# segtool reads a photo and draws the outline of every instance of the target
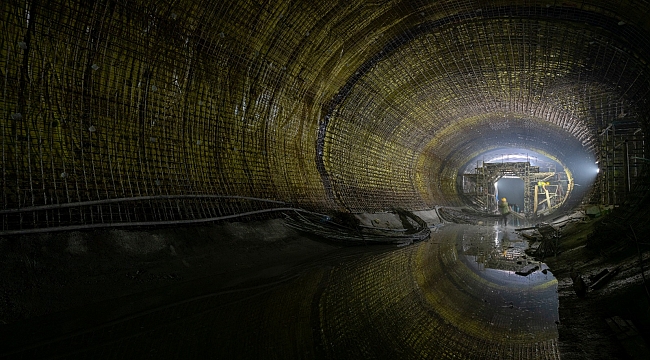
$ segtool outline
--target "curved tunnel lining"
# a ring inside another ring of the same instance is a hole
[[[621,29],[621,25],[607,16],[573,8],[504,6],[486,9],[479,12],[471,12],[449,16],[441,19],[420,24],[414,29],[410,29],[391,41],[387,46],[360,67],[329,103],[326,107],[327,113],[320,123],[316,145],[316,165],[330,200],[337,198],[333,193],[331,177],[323,159],[328,126],[338,107],[353,90],[361,78],[371,71],[374,66],[404,45],[417,37],[430,32],[445,25],[470,19],[503,18],[528,16],[532,13],[541,18],[551,19],[555,21],[564,21],[581,22],[604,29],[612,33],[626,33],[635,31],[627,28]]]

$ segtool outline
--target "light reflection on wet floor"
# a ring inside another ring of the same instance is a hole
[[[505,334],[506,338],[533,341],[537,339],[542,340],[557,339],[556,321],[558,317],[557,281],[546,265],[527,256],[525,251],[529,243],[516,234],[513,227],[491,226],[453,225],[443,227],[440,232],[433,234],[432,238],[438,240],[439,252],[443,265],[443,273],[452,278],[457,277],[454,283],[458,291],[468,294],[483,304],[468,310],[467,316],[484,324],[486,330]],[[535,267],[539,268],[526,276],[516,274],[517,270],[522,272]]]

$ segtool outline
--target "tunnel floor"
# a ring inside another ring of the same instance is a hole
[[[507,240],[515,238],[511,228],[507,231],[491,226],[453,225],[433,234],[431,240],[411,247],[357,260],[335,268],[330,275],[327,288],[321,300],[322,327],[323,339],[328,343],[324,348],[328,358],[449,358],[512,359],[558,358],[556,325],[558,304],[555,279],[550,272],[537,272],[526,277],[515,274],[516,258],[507,259],[519,245],[523,251],[523,242]]]
[[[204,263],[201,271],[191,273],[183,263],[199,264],[188,257],[180,261],[170,261],[168,255],[153,268],[123,273],[115,269],[103,271],[108,275],[93,283],[84,279],[74,286],[88,292],[114,289],[112,293],[101,296],[101,300],[84,304],[67,290],[31,289],[30,306],[70,301],[71,308],[13,322],[0,327],[3,337],[9,340],[0,358],[83,358],[106,359],[129,358],[386,358],[559,359],[556,322],[558,318],[557,282],[550,272],[537,271],[528,276],[515,275],[515,268],[521,268],[523,244],[512,231],[496,226],[452,225],[435,231],[429,240],[406,247],[384,246],[341,247],[287,234],[273,246],[239,249],[250,262],[236,272],[219,272]],[[167,272],[183,279],[146,287],[146,280]],[[237,257],[219,249],[211,249],[212,253],[223,253],[207,261],[213,263]],[[136,281],[141,280],[127,295],[119,293]],[[147,255],[149,265],[161,255]],[[136,258],[132,253],[127,262],[135,262]]]

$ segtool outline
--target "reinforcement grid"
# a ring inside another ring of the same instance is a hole
[[[502,120],[477,120],[473,126],[457,125],[457,121],[486,112],[509,112],[547,120],[571,133],[588,148],[595,147],[593,132],[622,114],[644,114],[635,99],[645,99],[650,89],[642,59],[650,57],[645,35],[614,16],[617,9],[641,24],[647,13],[648,3],[622,1],[615,9],[605,1],[593,0],[594,6],[573,6],[530,0],[511,6],[478,7],[473,1],[353,2],[298,1],[261,3],[256,1],[5,0],[0,4],[1,144],[0,232],[5,233],[55,229],[206,221],[246,214],[268,214],[279,208],[295,206],[317,209],[335,208],[370,212],[395,207],[418,209],[453,198],[453,175],[448,170],[461,164],[440,165],[454,151],[477,151],[453,147],[481,136],[474,126],[500,127]],[[525,129],[544,128],[543,122],[526,120]]]
[[[91,225],[166,223],[219,218],[245,213],[261,213],[290,203],[319,204],[321,181],[301,171],[300,145],[309,135],[291,125],[296,115],[306,111],[300,101],[305,89],[295,85],[284,95],[277,85],[302,81],[280,65],[284,58],[273,58],[277,54],[288,56],[300,41],[292,28],[283,29],[284,37],[273,44],[275,52],[260,56],[264,32],[246,43],[247,34],[279,9],[259,6],[253,2],[202,2],[136,1],[12,1],[1,3],[0,44],[2,79],[2,174],[0,230],[22,230]],[[212,18],[228,20],[211,25]],[[281,105],[277,100],[280,95],[287,97]],[[306,23],[313,19],[296,17]]]

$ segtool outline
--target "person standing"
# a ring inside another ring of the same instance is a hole
[[[505,197],[500,200],[500,201],[498,205],[498,210],[502,217],[504,226],[507,226],[507,217],[510,212],[509,205],[506,198]]]

